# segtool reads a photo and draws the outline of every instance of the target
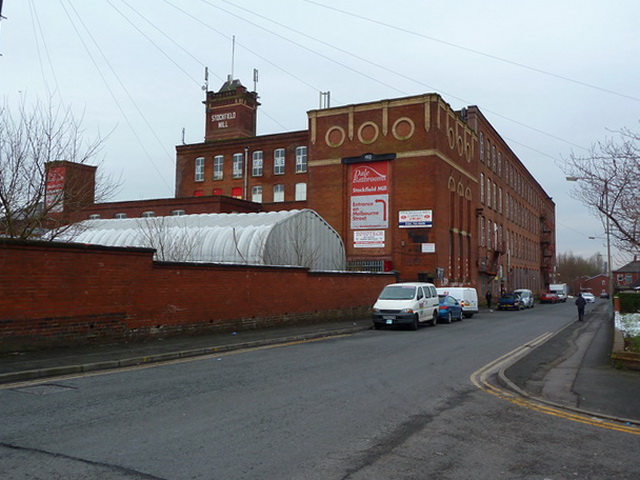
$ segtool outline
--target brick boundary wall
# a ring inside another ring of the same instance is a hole
[[[155,262],[152,249],[111,247],[53,242],[27,242],[2,239],[0,243],[0,351],[143,339],[181,334],[193,334],[216,331],[242,330],[353,318],[368,316],[370,308],[383,286],[396,280],[394,274],[331,272],[315,272],[299,267],[286,267]]]

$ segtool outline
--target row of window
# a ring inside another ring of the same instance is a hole
[[[307,184],[302,182],[295,184],[295,188],[294,201],[307,201]],[[285,185],[273,185],[273,191],[272,202],[285,202]],[[251,201],[259,203],[263,203],[263,186],[257,185],[252,187],[251,194]]]
[[[496,145],[491,145],[491,141],[487,138],[485,148],[485,137],[483,131],[480,134],[479,146],[480,160],[482,163],[486,163],[487,167],[491,169],[501,177],[502,177],[503,165],[503,160],[502,153],[497,151]]]
[[[450,231],[449,236],[449,280],[455,283],[463,283],[467,282],[470,276],[471,241],[471,236]]]
[[[307,183],[301,182],[294,185],[294,201],[307,201]],[[272,186],[272,202],[285,202],[285,185],[277,184]],[[259,185],[251,186],[251,201],[259,203],[263,203],[263,186]],[[231,190],[231,197],[236,198],[243,199],[243,187],[233,187]],[[224,193],[222,188],[214,188],[212,191],[212,195],[223,195]],[[197,190],[193,192],[195,197],[202,196],[205,194],[204,190]]]
[[[181,209],[175,209],[170,212],[170,216],[181,216],[186,214],[185,210]],[[144,211],[140,216],[144,218],[148,218],[155,217],[156,213],[153,211]],[[122,219],[129,218],[127,214],[123,212],[118,213],[114,214],[114,218],[118,219]],[[92,214],[88,216],[90,220],[96,220],[101,218],[101,214]]]
[[[501,214],[505,214],[506,218],[519,226],[535,233],[539,233],[539,219],[522,203],[508,193],[503,193],[502,188],[497,186],[495,182],[492,182],[490,178],[485,178],[484,174],[480,173],[480,199],[481,203]],[[506,205],[503,213],[503,200]]]
[[[634,278],[633,274],[616,274],[616,282],[620,285],[630,285],[634,282]]]
[[[485,140],[484,133],[481,132],[479,141],[480,151],[480,161],[486,164],[488,168],[492,170],[501,178],[505,178],[506,184],[514,190],[518,195],[524,199],[535,208],[539,209],[542,202],[541,198],[536,194],[534,189],[530,183],[526,181],[523,175],[519,173],[514,165],[509,162],[503,160],[502,152],[498,152],[496,146],[491,144],[489,139]]]
[[[251,156],[251,176],[256,177],[262,176],[264,171],[264,153],[261,149],[253,152]],[[283,147],[273,150],[273,171],[274,175],[284,175],[286,162],[285,155],[286,151]],[[307,173],[307,146],[298,146],[295,150],[295,173]],[[234,153],[232,157],[232,178],[243,178],[245,157],[243,153]],[[215,155],[213,158],[213,180],[222,180],[224,177],[224,166],[225,160],[224,155]],[[195,159],[195,168],[194,181],[201,182],[205,180],[205,157],[199,157]]]
[[[505,239],[503,226],[484,217],[479,217],[480,246],[485,246],[490,250],[504,251],[502,253],[509,253],[512,258],[516,258],[528,261],[532,261],[536,262],[540,260],[540,246],[535,242],[521,235],[507,229]]]

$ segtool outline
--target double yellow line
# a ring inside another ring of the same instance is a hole
[[[477,387],[485,392],[524,408],[560,418],[597,427],[636,435],[640,435],[640,429],[636,426],[630,426],[617,422],[597,417],[593,414],[581,413],[554,406],[499,387],[489,381],[490,377],[499,374],[508,366],[524,356],[537,346],[543,343],[553,335],[552,333],[545,333],[532,341],[513,350],[474,372],[469,379]]]

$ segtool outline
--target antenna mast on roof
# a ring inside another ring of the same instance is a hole
[[[330,108],[330,91],[326,91],[328,92],[319,92],[319,108],[322,109]]]
[[[235,79],[234,78],[234,72],[235,52],[235,34],[232,38],[232,49],[231,68],[231,80]]]
[[[0,0],[0,25],[3,19],[5,19],[7,18],[2,15],[2,8],[3,0]],[[2,56],[2,53],[0,53],[0,56]]]
[[[255,93],[257,90],[258,74],[258,70],[254,68],[253,71],[254,90]]]
[[[202,88],[203,91],[208,92],[209,88],[208,77],[208,67],[205,66],[204,78],[205,82]]]

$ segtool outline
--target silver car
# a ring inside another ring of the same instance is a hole
[[[518,289],[513,292],[519,296],[524,307],[525,308],[534,308],[534,297],[532,291],[527,289]]]

